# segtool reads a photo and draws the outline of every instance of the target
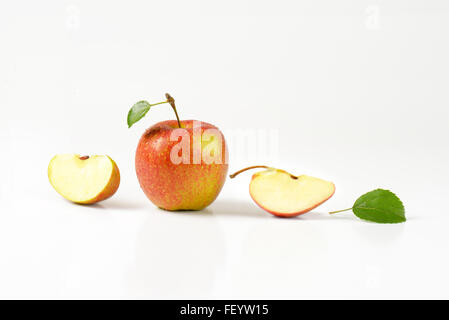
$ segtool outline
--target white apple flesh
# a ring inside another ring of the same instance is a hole
[[[260,207],[276,216],[285,217],[293,217],[307,212],[315,208],[330,198],[335,193],[335,185],[331,182],[305,175],[293,176],[285,171],[273,168],[254,174],[250,184],[250,194],[252,198]]]
[[[243,172],[251,169],[260,168],[264,168],[268,170],[259,172],[253,175],[250,185],[250,194],[253,200],[263,209],[276,216],[283,217],[293,217],[307,212],[315,208],[330,198],[335,193],[335,185],[331,182],[305,175],[295,176],[283,170],[273,168],[263,165],[257,165],[242,169],[230,175],[231,179]]]
[[[76,203],[85,204],[92,204],[106,199],[112,196],[118,189],[120,182],[120,175],[118,167],[110,157],[106,156],[81,157],[75,154],[62,154],[54,157],[50,162],[48,169],[48,175],[50,183],[58,193],[68,200]]]

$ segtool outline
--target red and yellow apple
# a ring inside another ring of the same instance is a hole
[[[80,155],[74,154],[62,154],[54,157],[50,162],[48,169],[48,175],[50,183],[58,193],[68,200],[76,203],[85,204],[92,204],[106,199],[112,196],[117,190],[120,184],[120,172],[115,162],[109,156],[95,156],[91,157],[87,156],[80,157]]]
[[[142,136],[137,147],[135,161],[136,173],[141,187],[145,194],[157,207],[167,210],[200,210],[211,204],[219,194],[225,182],[228,168],[226,142],[224,137],[218,128],[208,123],[191,120],[180,121],[168,120],[156,124],[149,128]]]

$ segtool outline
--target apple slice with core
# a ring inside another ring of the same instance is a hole
[[[243,169],[229,176],[232,178],[244,171],[255,168],[266,168],[267,170],[255,173],[252,178],[249,189],[252,199],[263,209],[276,216],[283,217],[293,217],[307,212],[315,208],[330,198],[335,193],[335,185],[331,182],[305,175],[295,176],[283,170],[272,168],[265,166],[255,166]]]
[[[120,182],[120,172],[115,162],[109,156],[92,156],[94,157],[85,156],[81,157],[76,154],[62,154],[54,157],[50,162],[48,169],[48,174],[49,180],[54,189],[66,199],[76,203],[85,204],[92,204],[106,199],[112,196],[118,189]]]

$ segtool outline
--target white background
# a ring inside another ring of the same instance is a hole
[[[0,298],[445,298],[449,298],[448,138],[449,94],[449,4],[446,0],[236,1],[1,1],[0,11]],[[294,219],[277,219],[257,207],[247,194],[251,172],[227,181],[218,199],[203,212],[167,213],[155,208],[140,190],[134,170],[134,153],[140,135],[150,124],[175,117],[168,106],[158,106],[130,130],[126,127],[126,114],[136,100],[161,101],[165,92],[170,92],[176,100],[181,118],[207,121],[232,134],[227,140],[239,139],[235,132],[275,132],[276,154],[263,155],[264,140],[257,142],[256,152],[230,152],[230,172],[252,164],[265,164],[334,181],[337,188],[335,196],[312,212]],[[51,187],[46,176],[48,161],[57,153],[107,154],[117,161],[123,179],[116,196],[95,206],[78,206],[65,201]],[[358,196],[377,187],[391,189],[404,201],[408,222],[397,225],[381,225],[360,221],[349,212],[329,217],[328,211],[350,207]]]

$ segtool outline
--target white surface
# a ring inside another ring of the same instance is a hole
[[[127,1],[112,3],[108,1],[3,1],[0,5],[0,146],[0,298],[449,298],[449,271],[448,190],[449,42],[449,4],[445,1],[275,1],[241,1],[197,1]],[[137,100],[160,101],[167,90],[176,98],[181,118],[208,121],[223,129],[230,144],[240,141],[239,132],[267,134],[274,144],[255,137],[258,147],[231,148],[230,171],[261,163],[334,181],[337,188],[335,196],[311,213],[290,220],[274,218],[254,205],[247,192],[250,173],[227,182],[218,200],[202,213],[166,213],[155,208],[140,191],[134,171],[134,153],[140,134],[152,123],[174,117],[168,107],[153,108],[144,120],[128,131],[125,122],[128,109]],[[115,197],[91,207],[70,204],[52,190],[45,173],[52,155],[69,152],[85,154],[108,154],[118,162],[122,175],[122,184]],[[358,196],[379,186],[395,191],[405,203],[408,222],[398,225],[380,225],[362,222],[349,213],[329,216],[328,211],[349,207]]]

